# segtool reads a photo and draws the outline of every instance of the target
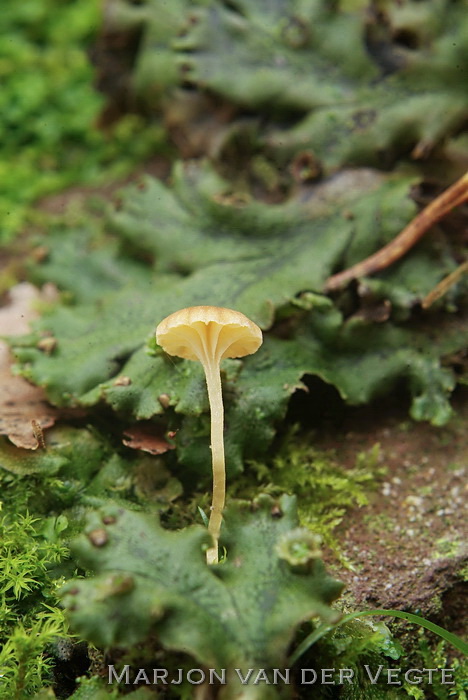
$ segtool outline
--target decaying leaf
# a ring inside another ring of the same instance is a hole
[[[8,294],[8,304],[0,309],[0,336],[11,336],[25,334],[29,329],[29,322],[38,316],[33,306],[41,299],[41,294],[39,290],[31,284],[27,283],[21,283],[11,289]]]
[[[124,430],[123,444],[130,448],[140,450],[155,455],[164,453],[175,448],[163,436],[160,429],[152,423],[148,422],[140,422]]]
[[[7,346],[2,343],[0,347],[0,434],[8,436],[11,441],[19,447],[30,449],[37,449],[40,445],[40,441],[36,435],[40,434],[35,425],[39,426],[43,430],[54,425],[59,413],[58,409],[52,406],[48,402],[43,389],[32,385],[24,379],[11,374],[11,361]]]
[[[8,347],[5,342],[0,341],[0,435],[6,435],[18,447],[35,450],[39,447],[45,447],[43,440],[42,431],[54,425],[59,413],[57,409],[48,403],[44,390],[27,382],[24,378],[12,375],[11,370],[12,361]],[[0,310],[0,337],[20,335],[28,331],[28,323],[38,316],[33,304],[41,300],[51,300],[55,296],[52,286],[42,292],[28,283],[23,283],[9,291],[10,303]]]

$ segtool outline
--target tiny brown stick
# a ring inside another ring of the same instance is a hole
[[[425,309],[429,308],[434,302],[440,298],[466,273],[468,273],[468,261],[465,261],[451,273],[440,281],[426,296],[421,303],[422,308]]]
[[[468,172],[435,199],[412,220],[401,232],[396,238],[372,255],[348,269],[329,277],[325,284],[325,291],[337,290],[353,279],[373,274],[391,265],[410,250],[424,234],[429,229],[453,209],[468,200]]]

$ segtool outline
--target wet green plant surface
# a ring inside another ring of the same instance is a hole
[[[134,3],[110,0],[101,19],[94,3],[57,4],[51,0],[40,8],[31,1],[3,12],[4,45],[0,169],[9,172],[1,195],[2,241],[18,240],[2,250],[2,291],[24,278],[43,290],[28,334],[13,328],[26,311],[6,294],[0,316],[0,334],[9,335],[15,373],[39,389],[22,402],[6,361],[0,371],[0,537],[0,698],[147,699],[154,697],[208,700],[236,698],[440,698],[465,697],[463,649],[407,622],[367,616],[335,626],[343,612],[388,607],[422,616],[462,638],[466,557],[463,547],[463,469],[466,464],[466,277],[461,277],[428,309],[420,302],[464,260],[465,208],[457,208],[396,263],[330,294],[328,277],[357,263],[392,241],[423,207],[466,170],[468,101],[461,76],[466,69],[467,13],[463,2],[354,3],[219,1]],[[254,356],[222,362],[228,495],[217,566],[205,564],[210,493],[210,421],[204,376],[199,364],[167,356],[155,343],[154,328],[169,313],[193,305],[216,305],[241,310],[264,330],[264,344]],[[413,684],[403,673],[410,668],[453,669],[453,684],[444,684],[439,673]],[[115,181],[146,156],[152,158],[116,196]],[[30,203],[70,185],[75,187],[34,210]],[[212,669],[228,681],[197,684]],[[400,685],[389,683],[387,669],[403,668]],[[107,96],[98,96],[92,84],[94,74]],[[152,683],[157,668],[168,682]],[[94,73],[84,52],[92,47]]]

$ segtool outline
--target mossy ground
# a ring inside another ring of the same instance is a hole
[[[453,420],[442,429],[407,420],[407,397],[401,393],[365,408],[346,408],[333,391],[319,383],[312,387],[312,394],[299,391],[291,402],[286,424],[264,460],[246,463],[243,473],[232,478],[228,497],[252,499],[260,492],[297,494],[302,524],[322,536],[324,559],[335,576],[346,583],[346,591],[340,603],[347,611],[375,607],[404,609],[410,600],[410,607],[455,633],[463,634],[463,571],[467,566],[462,544],[463,469],[468,457],[464,432],[468,409],[466,392],[459,390]],[[38,551],[38,540],[51,550],[47,567],[40,564],[29,585],[33,591],[3,599],[11,617],[22,620],[19,626],[10,622],[3,636],[11,639],[4,648],[9,676],[20,687],[26,674],[30,689],[54,684],[58,697],[75,683],[62,669],[72,667],[88,673],[102,673],[103,658],[90,663],[83,646],[70,653],[70,659],[63,661],[54,649],[55,639],[66,639],[68,632],[54,597],[57,583],[73,573],[66,564],[56,569],[56,549],[59,505],[69,506],[78,493],[72,483],[51,473],[27,477],[11,476],[3,472],[5,518],[28,512],[42,520],[39,533],[22,528],[20,549],[30,568]],[[132,454],[131,462],[119,462],[118,472],[125,482],[112,494],[163,507],[162,519],[167,527],[176,528],[201,520],[197,507],[209,509],[209,493],[187,490],[182,495],[177,467],[163,466],[164,458],[146,456],[141,464]],[[444,663],[453,666],[459,663],[451,648],[441,644],[429,633],[420,633],[411,625],[400,622],[389,625],[404,645],[403,659],[411,659],[413,665]],[[84,217],[89,209],[81,190],[60,195],[60,214],[75,209],[75,216]],[[105,443],[106,461],[118,440],[110,423],[97,407],[93,415],[99,427],[92,438],[99,440],[99,431],[109,431]],[[360,661],[373,655],[386,640],[382,633],[368,627]],[[334,641],[319,644],[315,658],[326,662],[332,652]],[[425,688],[425,697],[448,698],[446,689]],[[161,478],[148,486],[148,468],[155,465]],[[134,651],[142,664],[150,652],[143,647]],[[44,597],[54,612],[45,616],[42,601]],[[44,521],[45,511],[52,502],[54,515]],[[344,665],[354,663],[345,650],[341,658]],[[54,211],[57,198],[41,207]],[[116,472],[109,460],[103,474]],[[358,627],[351,629],[349,639],[360,634]],[[97,676],[81,687],[94,686]],[[109,659],[127,658],[112,652]],[[409,687],[413,697],[422,697]],[[91,482],[95,474],[84,476]],[[30,576],[29,567],[21,575]]]
[[[295,421],[273,447],[271,459],[247,464],[244,474],[234,477],[230,496],[251,499],[264,490],[274,495],[285,491],[298,495],[302,523],[323,536],[326,565],[346,584],[346,591],[339,605],[348,610],[376,607],[402,609],[409,607],[456,633],[463,634],[463,569],[467,563],[462,547],[463,518],[462,509],[463,470],[467,455],[464,433],[468,402],[462,391],[457,398],[455,418],[443,430],[407,421],[404,396],[396,396],[387,403],[361,409],[342,407],[330,414],[335,399],[322,387],[322,418],[313,417],[314,431],[307,426],[311,416],[304,410],[302,424],[297,422],[297,406],[290,409]],[[21,684],[23,676],[29,673],[29,689],[53,682],[60,698],[60,687],[72,687],[73,682],[62,675],[64,663],[54,646],[56,638],[67,639],[66,628],[54,598],[56,585],[73,572],[57,569],[57,559],[67,555],[56,543],[61,526],[56,517],[45,519],[42,504],[59,501],[65,484],[52,475],[29,477],[27,489],[24,477],[3,475],[4,486],[10,486],[4,501],[4,532],[10,513],[22,513],[31,508],[40,516],[40,529],[19,519],[15,549],[26,566],[16,582],[29,578],[24,591],[10,592],[3,602],[9,606],[9,616],[21,619],[23,624],[10,623],[4,634],[11,637],[2,654],[8,655],[7,672]],[[417,666],[436,664],[457,668],[457,678],[463,674],[456,654],[429,633],[422,633],[408,623],[397,622],[389,624],[403,645],[403,659]],[[359,625],[340,632],[335,642],[354,639],[352,647],[342,647],[341,664],[358,664],[375,657],[376,649],[387,641],[380,628],[366,627],[360,656],[356,654]],[[186,493],[168,501],[162,519],[173,528],[196,521],[198,505],[208,508],[209,498],[205,493]],[[327,663],[336,643],[331,639],[318,644],[313,661]],[[448,698],[447,688],[426,688],[424,697],[408,687],[412,697]],[[153,652],[143,646],[134,650],[131,663],[151,664],[147,657]],[[74,653],[76,667],[86,671],[86,655],[83,648]],[[90,668],[102,673],[104,660],[96,657]],[[45,616],[39,594],[55,612]],[[141,468],[132,477],[141,493]],[[183,663],[179,660],[162,656],[159,663]],[[105,660],[129,659],[113,652]],[[159,457],[146,457],[146,463],[161,461]],[[303,409],[307,397],[296,397]],[[84,682],[83,688],[98,681]]]
[[[335,576],[347,584],[340,604],[345,610],[409,607],[461,636],[464,632],[466,553],[463,548],[463,498],[468,450],[464,431],[468,414],[468,396],[461,389],[455,399],[455,416],[443,429],[407,420],[407,397],[399,393],[363,409],[347,408],[320,382],[307,394],[300,390],[293,395],[286,423],[266,459],[248,463],[229,485],[229,496],[252,499],[260,492],[297,494],[302,524],[322,536],[324,559]],[[86,223],[104,210],[99,198],[113,196],[127,174],[133,182],[143,170],[164,178],[168,173],[165,134],[157,125],[148,130],[140,117],[128,115],[110,133],[100,132],[93,127],[104,102],[92,88],[93,72],[82,51],[72,44],[88,45],[96,35],[96,7],[92,0],[83,0],[67,5],[51,0],[40,6],[33,0],[21,3],[19,30],[23,40],[11,42],[13,9],[4,14],[6,57],[2,66],[6,79],[4,92],[4,145],[0,150],[0,172],[8,173],[8,184],[0,204],[3,241],[22,233],[14,248],[0,251],[0,293],[27,275],[28,260],[44,254],[30,235],[53,226],[59,221],[69,226]],[[188,487],[174,460],[148,456],[141,460],[122,446],[107,411],[100,406],[78,420],[74,428],[85,432],[87,425],[107,444],[102,474],[59,472],[12,475],[2,469],[1,480],[3,509],[1,522],[3,567],[0,574],[1,700],[23,700],[43,688],[40,698],[69,697],[76,686],[82,688],[75,697],[97,699],[121,696],[117,690],[106,693],[105,662],[123,659],[137,666],[159,664],[189,665],[188,658],[164,652],[154,640],[130,650],[97,650],[71,640],[57,598],[57,590],[66,579],[78,574],[61,541],[61,534],[75,535],[85,502],[71,513],[77,522],[68,530],[67,509],[72,509],[89,487],[87,507],[103,497],[130,499],[135,507],[162,508],[164,525],[175,529],[200,520],[198,508],[209,509],[210,494]],[[457,687],[406,688],[397,695],[368,695],[363,686],[354,697],[401,697],[403,692],[415,698],[465,698],[457,654],[434,637],[404,622],[389,624],[405,650],[398,661],[387,657],[388,665],[457,667]],[[308,664],[360,664],[382,652],[390,637],[384,626],[359,624],[344,626],[313,649]],[[266,181],[276,170],[265,172],[257,158],[257,174]],[[135,171],[133,165],[151,153],[152,160]],[[34,209],[31,202],[58,190]],[[176,697],[192,697],[192,688],[185,688]],[[152,467],[159,473],[156,480],[147,477]],[[18,64],[27,82],[18,82]],[[155,696],[140,688],[140,698]],[[21,158],[11,155],[21,147]]]
[[[343,464],[349,464],[368,444],[380,444],[380,457],[387,470],[379,476],[365,508],[351,508],[335,533],[355,571],[344,570],[343,575],[359,606],[378,606],[398,609],[408,605],[462,635],[464,622],[460,613],[463,602],[463,573],[467,555],[463,532],[466,474],[468,451],[466,442],[467,396],[464,390],[457,397],[455,417],[444,429],[436,429],[424,424],[409,423],[404,416],[404,399],[391,405],[353,411],[348,414],[342,427],[340,455]],[[334,443],[336,438],[328,432],[318,441],[325,446]]]

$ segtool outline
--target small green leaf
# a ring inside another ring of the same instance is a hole
[[[200,506],[198,506],[198,510],[201,518],[205,527],[208,527],[209,523],[209,519],[203,510]]]

